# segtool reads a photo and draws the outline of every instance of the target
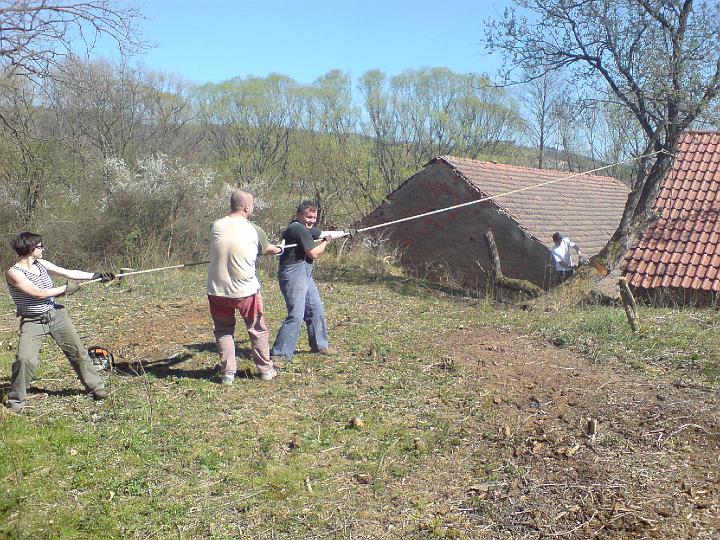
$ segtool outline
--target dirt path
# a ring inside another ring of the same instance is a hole
[[[494,500],[498,516],[527,522],[528,516],[540,530],[572,538],[589,536],[667,538],[720,538],[720,395],[714,390],[683,387],[661,377],[654,378],[615,366],[593,364],[573,352],[531,340],[507,331],[487,330],[480,333],[466,331],[451,341],[457,344],[448,352],[486,381],[497,413],[492,421],[504,455],[523,470],[516,479],[508,479],[502,487],[482,486],[477,495]]]
[[[630,371],[624,367],[592,363],[574,352],[503,329],[463,330],[446,340],[445,358],[458,364],[461,380],[479,379],[485,382],[487,406],[491,413],[469,421],[465,427],[483,441],[471,448],[458,448],[456,455],[439,457],[402,486],[405,494],[434,484],[436,499],[449,501],[447,511],[468,537],[663,538],[720,538],[720,393],[699,387],[684,387],[661,375]],[[117,350],[126,361],[168,357],[191,345],[212,340],[204,300],[148,309],[125,321],[115,340]],[[484,451],[506,466],[490,481],[484,481],[459,465]],[[385,506],[381,514],[386,523],[396,522],[401,531],[409,503],[396,501],[392,511]]]

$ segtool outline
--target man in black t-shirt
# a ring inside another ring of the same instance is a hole
[[[271,352],[272,357],[276,365],[283,361],[290,361],[293,356],[303,320],[306,324],[311,352],[329,355],[337,353],[329,345],[323,305],[316,285],[312,276],[314,266],[313,262],[325,251],[327,244],[333,239],[329,235],[316,242],[322,230],[315,226],[317,219],[317,205],[307,200],[299,205],[295,218],[284,231],[282,237],[286,244],[296,246],[285,250],[279,261],[278,277],[280,288],[285,300],[288,314],[277,334]]]

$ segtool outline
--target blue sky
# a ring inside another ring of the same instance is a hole
[[[504,0],[449,0],[444,3],[427,0],[335,0],[246,0],[234,1],[146,0],[141,8],[148,18],[142,25],[145,37],[157,45],[139,58],[147,68],[174,74],[196,83],[217,82],[240,76],[264,76],[273,72],[287,75],[302,83],[309,83],[334,68],[347,72],[355,79],[367,70],[380,69],[391,75],[410,68],[444,66],[460,73],[474,72],[494,74],[499,61],[483,51],[484,20],[489,16],[498,16],[508,2]]]

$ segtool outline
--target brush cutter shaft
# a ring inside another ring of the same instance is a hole
[[[187,263],[176,265],[144,270],[123,273],[121,274],[116,274],[116,278],[129,276],[160,271],[187,267],[201,265],[205,264],[209,264],[210,261],[198,261],[200,262]]]
[[[198,261],[200,262],[187,263],[176,265],[151,269],[122,273],[114,275],[117,278],[124,277],[141,274],[161,271],[165,270],[182,268],[187,267],[201,265],[210,263],[208,261]],[[91,283],[95,283],[100,282],[102,278],[97,279],[84,281],[79,284],[81,287]]]

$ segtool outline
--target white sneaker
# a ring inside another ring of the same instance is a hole
[[[221,385],[225,386],[229,386],[233,385],[235,376],[233,373],[223,373],[221,381]]]
[[[263,372],[260,373],[260,379],[264,381],[270,381],[274,379],[276,377],[278,373],[277,373],[276,369],[272,368],[270,370]]]

